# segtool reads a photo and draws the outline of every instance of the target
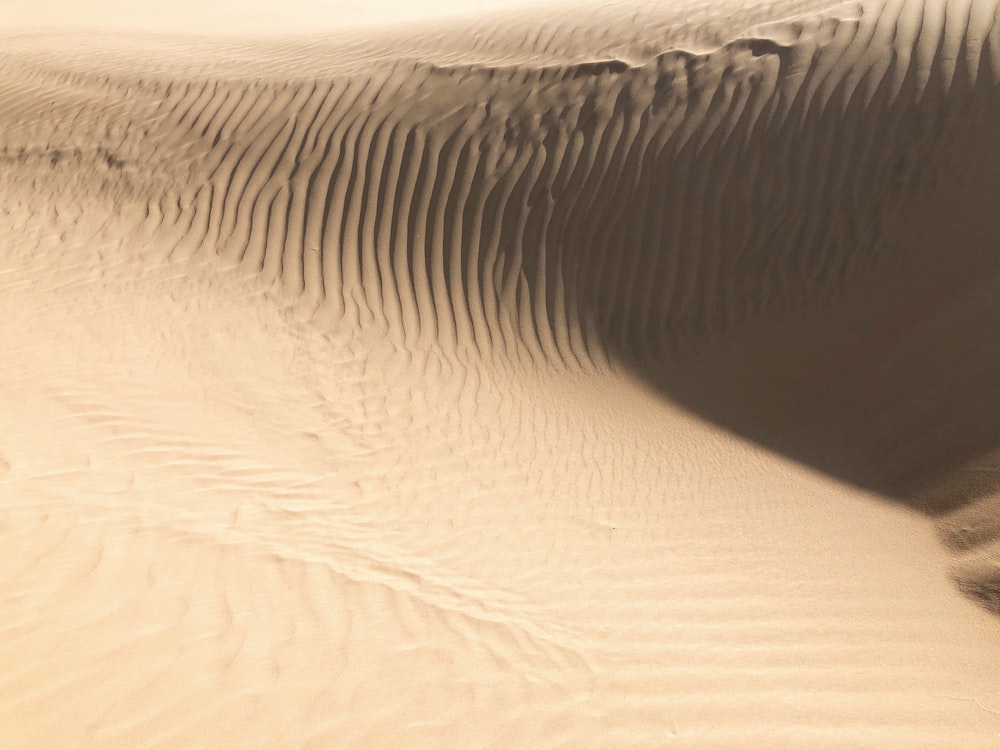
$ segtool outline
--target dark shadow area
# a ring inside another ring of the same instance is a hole
[[[972,466],[1000,450],[1000,271],[997,267],[992,277],[955,294],[949,302],[919,310],[904,303],[904,285],[863,307],[850,298],[825,314],[804,315],[798,320],[769,321],[712,342],[676,361],[653,365],[635,360],[630,365],[667,397],[700,416],[771,449],[849,483],[882,494],[930,515],[943,515],[1000,491],[1000,474]],[[916,287],[910,290],[914,301],[929,301],[931,291]]]
[[[960,68],[951,81],[937,68],[921,94],[909,73],[894,103],[878,90],[866,101],[859,85],[837,118],[834,111],[792,110],[784,126],[762,131],[746,148],[764,155],[756,166],[742,167],[737,155],[729,184],[719,186],[721,205],[739,204],[754,187],[755,167],[774,171],[761,179],[787,183],[817,191],[801,228],[789,228],[779,202],[747,215],[764,228],[719,226],[718,236],[766,237],[774,244],[763,249],[803,285],[786,296],[790,302],[737,322],[720,324],[711,309],[689,322],[678,316],[669,335],[650,346],[645,330],[632,328],[629,335],[616,337],[620,319],[606,329],[611,354],[667,397],[720,426],[848,483],[877,492],[924,513],[940,517],[1000,491],[1000,473],[967,467],[1000,449],[1000,95],[984,57],[976,81]],[[825,241],[827,254],[870,257],[857,272],[800,274],[794,263]],[[887,206],[865,235],[851,212],[870,204]],[[702,153],[723,153],[734,146],[731,141],[702,145]],[[761,287],[780,287],[784,280],[760,272]],[[796,143],[797,133],[813,128],[814,140]],[[722,272],[717,289],[735,289]],[[738,280],[749,275],[737,265],[729,271]],[[872,188],[868,195],[837,192]],[[627,321],[636,311],[615,312]],[[766,233],[768,221],[783,231]],[[668,342],[696,342],[686,349]]]

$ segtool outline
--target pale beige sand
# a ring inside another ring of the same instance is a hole
[[[242,25],[221,3],[163,3],[144,17],[129,4],[102,3],[51,21],[45,4],[11,4],[0,53],[0,748],[1000,748],[1000,403],[994,387],[1000,373],[1000,2],[738,3],[710,4],[557,6],[358,30],[316,6],[291,13],[258,3]]]

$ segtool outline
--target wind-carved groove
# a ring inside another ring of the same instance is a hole
[[[375,249],[374,258],[382,311],[386,321],[401,320],[403,314],[399,291],[394,281],[393,256],[394,239],[392,219],[397,211],[397,198],[398,192],[397,177],[402,165],[404,140],[401,136],[401,124],[387,119],[380,126],[382,131],[377,152],[373,152],[369,169],[372,174],[376,174],[376,199],[375,210],[366,216],[367,238]]]
[[[365,232],[365,242],[375,250],[369,256],[375,289],[379,301],[378,306],[388,330],[389,321],[399,320],[401,313],[397,292],[392,282],[391,247],[389,243],[389,232],[386,219],[392,215],[394,207],[389,204],[389,197],[395,193],[394,170],[398,168],[398,124],[386,117],[379,125],[375,139],[376,146],[369,155],[368,173],[374,181],[375,202],[373,209],[367,211],[364,218]]]
[[[447,278],[450,294],[450,305],[454,319],[456,334],[456,354],[466,349],[470,343],[475,341],[475,334],[469,310],[466,268],[468,262],[464,208],[469,204],[469,193],[472,188],[472,176],[475,170],[478,153],[474,154],[475,144],[471,134],[463,143],[455,163],[455,178],[446,203],[444,224],[447,246]],[[474,131],[476,120],[472,120],[465,127]]]
[[[386,219],[391,225],[391,273],[401,309],[400,321],[405,332],[410,332],[406,340],[408,344],[413,344],[413,333],[419,325],[419,307],[409,280],[409,249],[413,231],[413,212],[408,209],[413,205],[415,188],[419,175],[421,150],[417,148],[417,134],[411,126],[407,131],[400,150],[400,170],[397,177],[397,189],[392,213]]]
[[[372,249],[365,246],[362,233],[364,208],[369,200],[367,180],[366,161],[362,156],[369,146],[367,133],[372,123],[378,120],[374,104],[363,118],[356,120],[350,133],[350,167],[345,185],[345,204],[340,249],[342,273],[346,288],[352,292],[349,298],[354,315],[352,319],[358,325],[371,325],[376,323],[377,301],[372,299],[368,281],[371,274],[366,274],[367,252]]]
[[[428,143],[430,151],[433,177],[430,185],[424,250],[426,262],[426,272],[437,343],[449,354],[454,354],[457,348],[455,322],[447,280],[447,239],[446,212],[455,169],[454,160],[462,144],[459,132],[449,130],[445,136],[438,136],[439,131],[433,128]]]
[[[565,268],[559,261],[558,250],[564,242],[566,212],[573,203],[565,198],[571,194],[573,174],[579,166],[578,154],[573,151],[575,140],[572,132],[564,128],[550,134],[548,149],[554,153],[554,160],[559,165],[551,180],[546,186],[547,207],[545,224],[541,242],[546,249],[542,265],[544,275],[539,282],[540,286],[552,290],[544,298],[547,316],[551,321],[554,339],[554,348],[563,364],[568,366],[581,367],[580,353],[574,350],[569,316],[572,315],[566,293]]]
[[[267,107],[268,100],[263,96],[246,97],[249,107],[240,120],[251,116],[258,109],[249,127],[248,137],[241,142],[234,142],[227,150],[215,173],[208,178],[213,184],[221,176],[221,193],[224,199],[218,202],[221,209],[219,218],[220,222],[217,245],[206,249],[210,252],[217,252],[224,257],[228,254],[226,248],[231,246],[231,238],[236,231],[239,215],[242,208],[241,202],[248,184],[253,175],[251,166],[244,167],[245,162],[255,163],[254,152],[260,148],[257,137],[256,127]],[[238,257],[244,257],[246,246],[239,248]],[[231,164],[226,163],[231,158]]]
[[[298,94],[306,100],[300,103],[293,101],[294,114],[291,120],[280,132],[278,138],[288,131],[288,134],[272,163],[267,179],[258,194],[257,202],[267,208],[260,213],[264,216],[265,232],[257,234],[262,241],[260,267],[267,279],[278,278],[282,268],[285,246],[284,237],[286,229],[283,223],[287,210],[282,211],[280,207],[276,208],[277,203],[289,201],[290,174],[292,161],[289,156],[294,144],[300,143],[303,137],[303,123],[309,121],[303,116],[307,103],[313,99],[315,92],[315,85],[309,89],[303,88]],[[297,286],[301,284],[301,279],[292,279],[291,283]],[[272,251],[272,244],[276,245]]]
[[[329,88],[316,82],[313,86],[308,98],[308,107],[303,109],[300,121],[306,124],[300,138],[292,138],[297,144],[294,155],[290,160],[290,170],[287,178],[288,200],[282,220],[284,228],[276,254],[278,277],[285,283],[284,292],[298,299],[304,293],[306,284],[303,247],[305,192],[302,187],[303,164],[307,157],[310,135],[315,143],[316,133],[322,120],[317,117],[327,99]]]
[[[336,181],[346,157],[346,141],[343,134],[353,121],[345,115],[356,108],[370,85],[370,81],[362,80],[356,94],[341,110],[339,100],[336,120],[337,124],[330,141],[337,145],[333,151],[327,145],[327,153],[336,153],[336,158],[324,159],[323,168],[317,181],[324,197],[322,208],[317,219],[319,223],[319,232],[315,240],[323,269],[322,284],[326,292],[325,303],[327,316],[337,319],[344,314],[345,302],[337,246],[333,240],[334,234],[340,231],[339,217],[342,204],[337,203]],[[348,89],[356,82],[352,81],[347,84]]]
[[[324,273],[324,285],[328,290],[337,316],[346,314],[348,299],[348,289],[344,272],[342,255],[348,251],[344,246],[345,219],[344,214],[346,203],[347,181],[353,168],[348,156],[352,147],[351,136],[356,124],[355,118],[344,116],[342,120],[344,130],[342,134],[338,133],[339,149],[326,188],[326,201],[323,216],[323,230],[320,248],[323,256]],[[367,90],[367,83],[354,100],[355,107]],[[363,108],[358,107],[358,117]]]
[[[481,303],[480,264],[481,223],[477,219],[481,215],[484,192],[474,188],[485,183],[489,154],[484,152],[483,144],[476,133],[472,133],[467,144],[461,183],[463,192],[458,200],[460,211],[457,217],[459,225],[453,250],[459,257],[456,282],[468,303],[464,307],[466,334],[463,340],[464,345],[473,356],[486,360],[492,347],[492,338],[485,313]]]
[[[301,244],[300,252],[304,278],[304,291],[312,310],[317,310],[326,296],[326,288],[324,282],[323,255],[321,251],[324,229],[323,217],[326,212],[326,200],[328,192],[322,186],[328,182],[328,176],[324,180],[323,171],[330,163],[330,154],[334,141],[333,134],[339,121],[334,117],[348,88],[334,83],[329,86],[318,116],[319,126],[315,132],[312,148],[313,153],[305,162],[302,172],[308,174],[302,192],[302,231],[298,240]],[[329,111],[324,109],[329,102]]]

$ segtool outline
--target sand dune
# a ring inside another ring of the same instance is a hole
[[[349,28],[337,12],[261,13],[227,26],[223,7],[163,6],[146,20],[98,3],[90,17],[41,28],[25,5],[0,35],[0,501],[0,747],[789,747],[996,747],[1000,730],[1000,508],[998,497],[1000,262],[1000,4],[996,0],[796,2],[521,8],[373,28]]]

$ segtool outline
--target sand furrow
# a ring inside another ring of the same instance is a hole
[[[289,200],[284,220],[285,233],[279,238],[281,246],[277,253],[278,263],[278,274],[285,284],[285,292],[296,299],[304,293],[309,285],[306,278],[304,241],[306,218],[306,207],[308,203],[308,184],[315,162],[316,139],[325,119],[321,116],[324,108],[329,102],[330,86],[314,83],[306,106],[300,114],[301,129],[293,134],[291,146],[295,148],[294,156],[285,156],[291,163],[287,178]]]

